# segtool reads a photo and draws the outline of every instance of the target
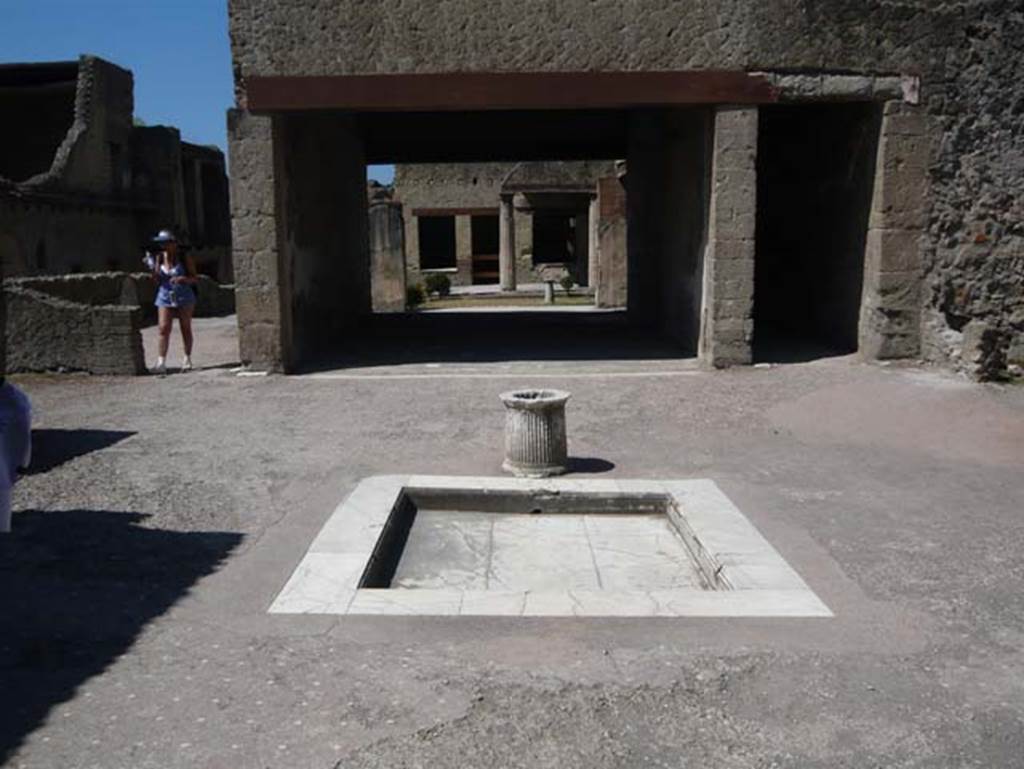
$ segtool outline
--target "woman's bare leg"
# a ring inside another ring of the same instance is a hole
[[[192,351],[194,339],[192,329],[192,318],[194,306],[180,307],[178,313],[179,325],[183,341],[185,358],[190,358]]]
[[[158,355],[160,360],[166,359],[172,327],[173,313],[172,308],[166,307],[158,307],[158,330],[159,334],[158,347]]]

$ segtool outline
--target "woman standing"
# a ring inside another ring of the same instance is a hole
[[[154,278],[158,285],[155,304],[158,309],[158,322],[159,338],[158,357],[154,373],[167,374],[166,361],[173,321],[177,316],[184,348],[184,355],[181,372],[192,370],[191,354],[193,345],[192,318],[196,300],[196,293],[194,287],[198,280],[193,259],[187,256],[182,260],[179,251],[179,243],[173,232],[165,229],[160,231],[153,240],[157,247],[157,256],[155,260],[148,257]]]

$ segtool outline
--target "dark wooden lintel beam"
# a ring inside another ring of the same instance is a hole
[[[248,77],[243,81],[247,108],[255,114],[302,110],[341,110],[357,112],[430,112],[506,110],[612,109],[709,104],[758,104],[778,101],[778,93],[765,76],[738,71],[689,71],[681,72],[564,72],[396,74],[381,75]]]

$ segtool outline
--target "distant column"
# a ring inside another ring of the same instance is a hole
[[[456,215],[455,220],[455,252],[457,273],[452,276],[452,285],[471,285],[473,281],[472,226],[472,215]]]
[[[598,284],[599,268],[599,247],[598,224],[600,212],[596,193],[590,200],[588,220],[588,286],[596,290]]]
[[[599,308],[626,308],[628,304],[629,279],[628,270],[628,247],[629,238],[627,216],[627,195],[622,178],[614,176],[599,179],[597,196],[599,213],[598,228],[598,242],[599,266],[595,287],[595,303]]]
[[[374,312],[403,312],[406,308],[406,286],[403,208],[400,202],[380,198],[369,204],[369,234],[371,269],[372,304]]]
[[[513,200],[512,195],[502,195],[500,203],[499,228],[499,258],[500,286],[503,291],[515,291],[516,285],[515,226]]]

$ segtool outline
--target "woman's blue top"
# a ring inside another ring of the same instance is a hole
[[[156,307],[177,307],[190,306],[196,302],[196,296],[191,284],[184,283],[174,284],[170,281],[175,277],[184,277],[188,275],[185,265],[180,262],[172,267],[170,271],[166,271],[163,265],[159,266],[156,271],[158,282],[158,288],[155,301]]]

